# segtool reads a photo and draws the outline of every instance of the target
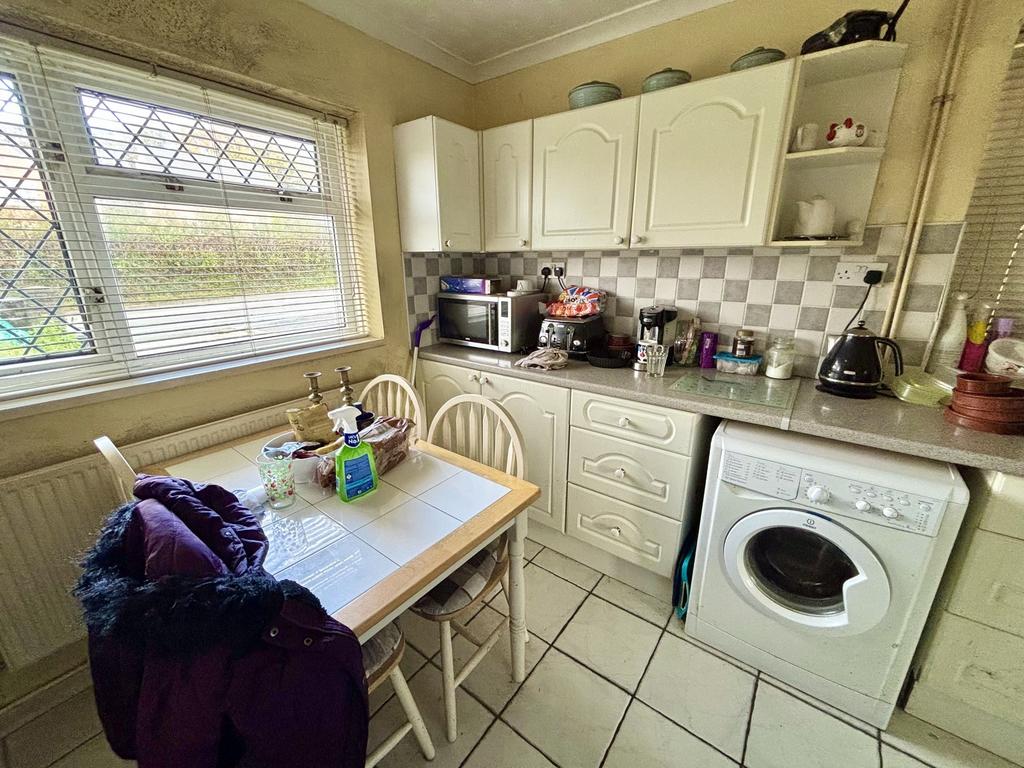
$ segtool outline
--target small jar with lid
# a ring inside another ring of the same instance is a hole
[[[734,357],[745,358],[750,357],[754,355],[755,336],[754,331],[747,329],[739,329],[734,336],[732,343],[732,353]]]
[[[794,339],[776,336],[766,354],[766,362],[765,375],[774,379],[787,379],[791,378],[795,360]]]

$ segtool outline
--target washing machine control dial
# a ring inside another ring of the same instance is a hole
[[[872,505],[867,501],[863,499],[858,499],[854,505],[855,509],[862,512],[867,512],[872,509]]]
[[[828,502],[831,495],[827,488],[819,485],[810,485],[806,491],[806,495],[809,500],[814,503],[823,504]]]
[[[900,517],[900,512],[895,508],[890,506],[882,507],[882,515],[886,518],[891,520],[896,519]]]

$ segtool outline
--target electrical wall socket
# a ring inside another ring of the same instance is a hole
[[[837,264],[833,279],[833,285],[854,285],[861,286],[865,285],[864,278],[866,272],[873,270],[883,272],[883,277],[888,265],[886,262],[841,262]]]
[[[549,265],[540,264],[541,268],[544,266],[549,266],[552,270],[552,277],[554,276],[556,267],[561,267],[563,271],[563,274],[567,274],[567,263],[565,260],[553,259]]]

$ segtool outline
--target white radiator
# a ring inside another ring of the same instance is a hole
[[[84,636],[79,607],[69,592],[79,576],[78,560],[91,545],[106,516],[118,503],[112,476],[99,453],[0,480],[0,660],[10,669],[31,663]],[[304,405],[307,401],[301,399],[120,448],[130,463],[137,468],[160,463],[185,454],[285,424],[284,408]],[[324,396],[333,404],[338,397],[336,391]]]

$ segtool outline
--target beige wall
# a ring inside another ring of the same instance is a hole
[[[727,4],[594,47],[545,62],[478,85],[475,91],[477,128],[485,128],[566,110],[568,90],[588,80],[608,80],[621,86],[626,96],[638,93],[644,76],[668,66],[689,70],[696,79],[727,73],[731,61],[756,46],[778,47],[790,55],[798,54],[803,40],[858,4],[845,0],[735,0]],[[948,149],[927,218],[932,221],[963,219],[991,112],[992,98],[1000,82],[1024,8],[1023,0],[975,0],[975,21],[969,33],[969,53],[950,126]],[[947,41],[953,0],[913,0],[899,26],[899,41],[910,44],[891,125],[889,142],[869,223],[900,223],[906,221],[924,142],[926,123]],[[864,6],[896,7],[896,0],[889,0]]]
[[[289,96],[295,94],[360,111],[364,124],[386,347],[240,374],[40,416],[0,423],[0,434],[27,438],[0,441],[0,476],[90,452],[92,436],[105,433],[122,444],[302,396],[304,388],[301,372],[352,364],[356,378],[365,378],[387,369],[400,371],[406,358],[407,339],[404,276],[398,231],[391,126],[431,112],[461,123],[472,124],[472,86],[292,0],[13,0],[6,0],[0,8],[1,20],[109,50],[148,59],[216,80]]]

